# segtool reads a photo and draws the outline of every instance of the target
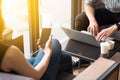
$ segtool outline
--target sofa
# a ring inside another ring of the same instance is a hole
[[[13,74],[9,73],[0,72],[0,80],[35,80],[32,78],[20,75]],[[59,75],[58,74],[57,80],[73,80],[73,79],[75,76],[71,74],[67,73],[63,73]]]

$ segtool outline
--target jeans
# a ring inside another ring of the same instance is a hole
[[[99,26],[100,26],[100,29],[106,28],[113,24],[120,22],[120,13],[113,13],[111,12],[103,6],[95,8],[95,17],[97,21]],[[81,13],[76,16],[75,23],[75,29],[80,31],[81,30],[87,30],[87,28],[89,25],[89,21],[84,11],[83,13]]]
[[[41,80],[56,80],[57,75],[62,72],[65,72],[72,73],[72,61],[71,56],[67,53],[63,51],[61,51],[61,46],[58,40],[54,39],[53,38],[52,44],[52,48],[53,54],[51,58],[50,62],[46,71],[42,77]],[[31,62],[29,63],[34,67],[40,62],[44,55],[44,53],[42,49],[40,49],[37,56],[27,60],[29,61],[27,62]]]

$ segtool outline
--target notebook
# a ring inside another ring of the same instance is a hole
[[[63,27],[61,27],[61,28],[69,38],[70,39],[79,41],[84,43],[98,47],[100,47],[100,43],[95,39],[95,37],[88,32],[83,30],[81,31],[79,31],[67,28]]]

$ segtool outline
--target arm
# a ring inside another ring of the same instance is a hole
[[[17,48],[13,46],[10,47],[7,51],[5,55],[1,65],[1,69],[7,72],[10,72],[12,70],[18,73],[19,74],[30,77],[34,78],[35,80],[39,80],[45,72],[48,66],[52,53],[51,44],[52,46],[52,38],[50,37],[46,44],[45,48],[44,49],[45,54],[43,58],[39,64],[34,68],[28,63],[24,57],[24,56],[21,51]]]
[[[101,33],[100,31],[96,37],[97,40],[100,41],[105,41],[105,39],[113,34],[120,29],[120,27],[117,25],[116,24],[112,25],[112,26],[102,30]],[[120,22],[118,23],[119,25],[120,23]]]
[[[85,12],[88,18],[90,23],[87,29],[88,31],[89,32],[94,35],[97,35],[98,31],[99,31],[98,24],[95,18],[95,12],[94,7],[97,5],[94,5],[98,2],[91,0],[93,1],[89,0],[86,0],[85,5]]]

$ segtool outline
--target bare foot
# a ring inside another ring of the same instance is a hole
[[[52,54],[52,35],[50,35],[48,40],[45,45],[44,50],[45,54]]]

